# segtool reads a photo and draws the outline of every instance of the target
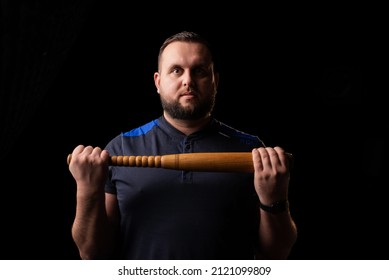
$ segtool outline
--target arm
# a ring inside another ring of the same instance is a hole
[[[270,148],[261,148],[252,150],[254,167],[254,182],[255,188],[260,200],[261,204],[266,205],[271,205],[276,202],[288,200],[288,190],[290,174],[289,168],[288,159],[284,152],[280,147]],[[259,239],[258,258],[265,259],[287,259],[288,256],[297,238],[297,228],[292,218],[288,206],[286,210],[279,213],[270,213],[262,209],[258,209],[260,217],[260,222],[258,231]]]
[[[89,146],[85,147],[81,145],[74,149],[71,162],[69,164],[69,169],[75,179],[77,187],[76,209],[76,213],[72,229],[72,236],[79,250],[81,259],[100,259],[112,257],[115,250],[114,238],[118,224],[119,213],[117,203],[116,196],[109,194],[105,194],[104,185],[108,172],[109,155],[107,151]]]

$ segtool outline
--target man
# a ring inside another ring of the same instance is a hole
[[[110,141],[104,150],[98,147],[78,145],[73,151],[69,167],[77,185],[77,204],[72,233],[82,259],[277,259],[287,259],[297,237],[297,230],[289,210],[288,198],[289,176],[289,158],[281,147],[267,148],[258,137],[239,131],[217,120],[212,116],[219,78],[215,70],[210,46],[202,37],[192,32],[181,32],[170,37],[161,46],[158,61],[158,72],[154,73],[155,85],[159,94],[163,110],[163,116],[140,127],[119,135]],[[109,166],[110,155],[159,155],[201,152],[252,152],[254,173],[228,172],[199,172],[153,168]]]

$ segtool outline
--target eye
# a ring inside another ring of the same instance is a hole
[[[201,67],[202,68],[198,68],[194,69],[193,73],[197,76],[202,77],[207,76],[211,73],[206,69]]]
[[[172,73],[177,74],[178,74],[182,73],[182,69],[178,67],[174,67],[172,70]]]

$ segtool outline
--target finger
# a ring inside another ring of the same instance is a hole
[[[107,150],[102,150],[101,155],[100,155],[103,160],[108,162],[108,161],[110,158],[110,156]]]
[[[69,166],[72,165],[79,160],[79,158],[83,156],[85,152],[85,148],[87,148],[83,145],[77,145],[72,152],[72,153],[67,159]]]
[[[263,170],[263,166],[260,153],[259,153],[258,149],[253,149],[252,152],[253,160],[254,170],[259,170],[259,171]]]
[[[281,165],[288,168],[290,167],[290,156],[287,155],[287,154],[281,147],[277,146],[273,149],[277,152],[279,160]]]
[[[75,148],[74,149],[72,153],[73,155],[80,154],[84,149],[85,148],[84,145],[79,145]]]
[[[269,162],[272,168],[274,168],[280,165],[281,165],[281,160],[280,160],[278,152],[274,148],[268,147],[267,146],[266,151],[268,154],[269,158]]]
[[[90,162],[94,164],[99,164],[103,163],[107,165],[108,165],[110,158],[108,151],[104,150],[103,150],[99,147],[95,147],[91,152],[89,158]]]
[[[93,149],[93,147],[89,145],[90,146],[85,146],[83,150],[80,152],[80,156],[82,156],[82,157],[86,158],[92,153]]]
[[[272,168],[271,157],[270,159],[269,149],[271,148],[267,148],[261,147],[257,149],[260,155],[262,163],[264,169],[271,168]]]
[[[91,156],[96,157],[100,157],[102,151],[100,147],[95,147],[91,152]]]

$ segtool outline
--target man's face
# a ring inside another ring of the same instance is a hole
[[[160,59],[159,72],[154,74],[155,84],[159,92],[162,106],[165,112],[173,118],[187,120],[195,120],[201,118],[210,114],[214,106],[217,86],[217,77],[214,73],[212,60],[208,50],[204,45],[198,43],[184,42],[173,42],[165,48]]]

